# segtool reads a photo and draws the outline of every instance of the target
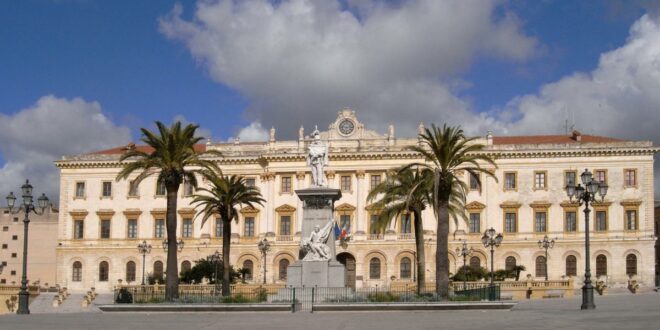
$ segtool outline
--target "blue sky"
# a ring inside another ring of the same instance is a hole
[[[2,191],[29,175],[53,191],[56,174],[51,162],[63,154],[84,152],[119,145],[139,138],[139,127],[150,127],[155,120],[170,122],[176,118],[198,123],[216,141],[239,135],[243,141],[263,138],[265,129],[275,125],[281,138],[295,137],[299,126],[327,125],[341,107],[353,107],[368,127],[383,131],[388,123],[397,124],[397,135],[411,135],[420,121],[463,125],[469,133],[483,135],[489,128],[500,134],[561,133],[566,112],[572,112],[576,127],[589,133],[660,142],[660,135],[651,123],[657,123],[659,101],[650,96],[639,97],[635,93],[660,86],[660,75],[646,54],[660,53],[657,19],[647,1],[536,1],[324,0],[237,1],[27,0],[1,2],[0,23],[0,178]],[[619,114],[631,111],[632,121],[643,128],[631,130],[620,125]],[[604,115],[596,126],[593,117]],[[570,93],[584,89],[584,96]],[[631,81],[624,89],[620,81]]]

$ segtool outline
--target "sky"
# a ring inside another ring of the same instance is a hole
[[[239,0],[155,1],[111,0],[0,0],[0,195],[17,190],[27,177],[33,182],[36,192],[45,192],[57,200],[59,179],[53,161],[64,155],[82,153],[123,145],[139,139],[141,127],[153,128],[156,120],[168,123],[178,120],[200,124],[202,135],[218,142],[238,137],[243,141],[265,140],[269,127],[276,127],[278,139],[296,138],[299,126],[325,128],[343,107],[351,107],[368,128],[384,132],[389,124],[395,124],[397,136],[414,136],[418,122],[460,125],[471,135],[485,135],[489,129],[496,135],[529,134],[563,134],[570,125],[585,133],[660,143],[660,46],[660,20],[657,1],[487,0]],[[660,182],[656,175],[655,186],[658,193]]]

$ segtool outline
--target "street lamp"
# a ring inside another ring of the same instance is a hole
[[[181,239],[179,239],[176,243],[177,247],[177,251],[180,252],[183,250],[185,242]],[[168,251],[168,240],[166,239],[162,241],[162,246],[164,250],[164,251]]]
[[[270,250],[271,246],[270,242],[265,238],[264,239],[258,242],[258,248],[262,254],[263,264],[263,284],[266,284],[266,271],[267,273],[266,266],[266,256],[268,251]]]
[[[471,246],[468,250],[467,244],[467,240],[463,240],[462,248],[461,249],[457,248],[456,251],[458,255],[463,257],[463,271],[464,269],[463,278],[464,278],[463,285],[463,290],[467,290],[466,283],[467,277],[466,273],[467,269],[466,264],[466,258],[470,255],[471,255],[473,251],[472,247]]]
[[[146,254],[148,254],[151,252],[152,246],[145,241],[147,240],[143,240],[143,242],[137,245],[140,254],[142,254],[143,259],[142,266],[143,264],[142,280],[142,284],[144,287],[145,283],[145,274]]]
[[[593,180],[591,172],[587,169],[580,175],[583,186],[579,183],[576,187],[571,181],[566,187],[567,195],[572,203],[574,196],[581,207],[584,203],[585,207],[584,213],[585,215],[585,277],[584,284],[582,288],[582,302],[581,309],[595,309],[593,291],[594,289],[591,281],[590,262],[589,220],[590,209],[588,204],[596,201],[596,194],[600,195],[602,202],[607,192],[608,186],[605,182]]]
[[[486,248],[490,247],[491,257],[490,285],[493,286],[494,284],[494,251],[495,247],[499,247],[503,239],[502,233],[496,233],[495,229],[491,227],[491,228],[485,231],[481,239],[483,244]]]
[[[547,235],[545,235],[542,241],[540,240],[538,241],[538,245],[540,249],[545,249],[545,281],[548,281],[548,249],[550,249],[554,247],[555,241],[554,239],[550,240],[549,239]]]
[[[214,264],[215,268],[214,279],[214,283],[216,288],[216,292],[220,291],[219,290],[218,281],[218,267],[219,263],[222,258],[220,252],[216,250],[212,255],[208,256],[208,261]]]
[[[28,243],[28,237],[29,213],[32,212],[38,215],[42,215],[49,204],[48,198],[43,194],[37,199],[39,211],[33,206],[32,186],[27,179],[26,182],[21,188],[22,192],[23,204],[19,206],[15,211],[13,210],[17,199],[12,192],[6,197],[10,214],[17,214],[23,211],[25,215],[23,222],[24,226],[23,258],[21,286],[19,294],[19,304],[17,314],[30,314],[29,307],[29,294],[27,286],[27,265]]]

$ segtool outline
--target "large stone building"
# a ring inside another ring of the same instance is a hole
[[[56,285],[56,247],[58,239],[56,233],[58,226],[58,210],[51,206],[45,210],[41,216],[30,213],[28,256],[27,273],[30,284],[48,287]],[[2,270],[0,274],[0,285],[21,285],[24,235],[24,213],[13,214],[6,208],[0,208],[0,240],[1,244],[0,255],[0,262]]]
[[[450,223],[451,273],[463,264],[454,252],[464,239],[476,252],[468,259],[470,264],[490,265],[490,254],[479,242],[484,229],[492,227],[504,235],[504,243],[495,251],[495,269],[524,265],[531,276],[541,280],[545,275],[544,254],[536,243],[546,235],[556,240],[556,245],[549,251],[548,270],[550,280],[572,275],[579,286],[584,270],[584,208],[568,200],[564,187],[568,181],[575,181],[586,167],[610,186],[606,199],[595,204],[591,225],[592,237],[592,272],[613,287],[626,285],[629,275],[634,274],[642,285],[652,285],[654,281],[654,226],[653,155],[658,150],[647,141],[628,141],[574,133],[570,135],[536,136],[487,136],[477,141],[487,145],[486,152],[497,158],[496,180],[482,176],[482,185],[465,176],[470,188],[466,210],[470,222]],[[137,250],[138,243],[146,240],[154,247],[146,259],[146,273],[163,273],[166,253],[163,249],[165,200],[164,191],[152,177],[133,188],[129,181],[114,181],[121,166],[117,159],[128,148],[146,148],[142,146],[129,145],[115,149],[64,157],[56,163],[61,172],[60,217],[58,232],[58,281],[72,290],[86,290],[92,286],[101,291],[109,290],[117,281],[140,283],[142,259]],[[421,159],[406,148],[419,143],[418,138],[396,138],[392,125],[384,135],[370,130],[357,120],[353,111],[345,108],[320,136],[330,147],[330,165],[326,170],[329,186],[341,189],[343,197],[335,204],[337,221],[352,233],[350,241],[337,243],[338,260],[347,265],[347,284],[354,287],[381,286],[397,281],[415,281],[414,242],[409,218],[405,216],[382,233],[372,230],[370,223],[375,211],[365,199],[371,188],[383,180],[389,169]],[[198,148],[220,150],[224,156],[216,159],[225,174],[240,174],[259,187],[267,203],[256,209],[242,208],[238,222],[232,224],[231,264],[254,270],[250,280],[262,282],[266,266],[266,282],[285,283],[286,267],[297,259],[302,217],[302,206],[294,191],[310,185],[310,173],[305,163],[306,147],[310,141],[301,127],[298,140],[278,141],[272,128],[269,141],[260,142],[206,143]],[[213,220],[202,226],[190,204],[193,189],[184,183],[179,194],[178,226],[179,236],[185,243],[179,255],[180,268],[187,268],[195,261],[221,249],[221,223]],[[426,208],[424,219],[427,279],[434,279],[435,222],[431,208]],[[257,242],[265,237],[273,243],[264,263],[257,248]]]

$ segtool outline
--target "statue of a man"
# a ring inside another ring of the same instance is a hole
[[[328,164],[328,152],[327,147],[320,139],[320,133],[317,127],[313,133],[312,133],[314,140],[310,145],[307,157],[307,164],[311,169],[312,179],[312,183],[314,186],[323,187],[327,186],[327,182],[324,173],[324,166]]]
[[[322,229],[320,226],[316,225],[308,238],[301,241],[301,248],[307,252],[303,260],[312,261],[322,261],[330,259],[329,253],[330,251],[327,242],[330,236],[331,231],[333,227],[334,221],[330,220]]]

